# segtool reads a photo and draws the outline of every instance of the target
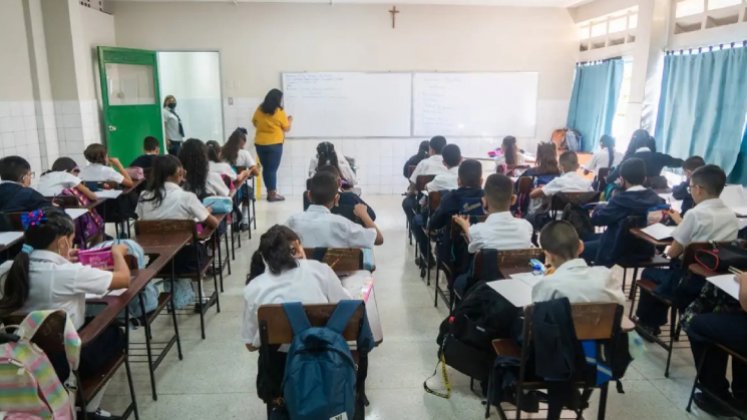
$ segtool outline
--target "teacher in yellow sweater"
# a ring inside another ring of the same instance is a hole
[[[272,89],[267,94],[264,100],[255,112],[252,121],[256,129],[255,140],[255,145],[258,157],[262,166],[263,179],[267,189],[267,198],[268,202],[283,201],[284,197],[277,193],[277,171],[281,162],[285,133],[290,132],[293,116],[287,116],[282,106],[283,100],[283,93],[277,89]]]

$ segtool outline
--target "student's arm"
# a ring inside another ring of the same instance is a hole
[[[382,245],[384,241],[383,236],[375,223],[371,218],[368,213],[366,205],[362,204],[357,204],[354,208],[354,214],[359,218],[360,218],[365,228],[372,228],[376,230],[376,237],[373,245]]]
[[[683,200],[687,198],[690,194],[688,193],[689,181],[685,181],[677,185],[672,188],[672,194],[674,199],[679,200]]]
[[[437,230],[446,226],[451,220],[452,215],[458,212],[452,202],[456,201],[453,197],[453,193],[447,193],[442,199],[438,207],[430,217],[428,223],[428,230]]]
[[[744,273],[737,276],[736,279],[740,284],[739,299],[740,304],[743,310],[747,312],[747,274]]]
[[[192,216],[202,223],[203,223],[208,227],[214,229],[218,227],[219,223],[217,219],[211,214],[211,209],[205,207],[195,194],[190,194],[185,199],[185,205]]]
[[[293,117],[291,116],[286,116],[286,114],[284,110],[280,110],[281,115],[280,116],[280,122],[282,130],[286,133],[290,131],[292,127]]]
[[[680,167],[684,164],[684,160],[677,158],[675,158],[667,154],[659,154],[662,160],[663,166],[670,167],[675,167],[679,168]]]
[[[666,250],[666,254],[671,258],[677,258],[683,253],[686,246],[693,242],[693,238],[698,227],[694,216],[690,211],[683,217],[679,216],[679,213],[675,212],[670,212],[670,216],[678,225],[672,233],[673,242],[671,246]]]
[[[236,181],[236,185],[240,184],[251,176],[253,171],[256,170],[256,165],[251,168],[243,171],[238,174],[237,173]]]
[[[366,206],[369,217],[374,221],[376,220],[376,215],[374,211],[370,205],[369,205],[362,199],[357,195],[353,193],[349,193],[351,194],[356,198],[357,202],[356,204],[362,204]]]
[[[216,217],[211,214],[203,221],[204,224],[210,228],[215,229],[218,227],[219,223]]]
[[[667,248],[666,253],[668,257],[672,259],[677,258],[684,252],[684,248],[685,248],[682,244],[676,241],[673,241],[671,245]]]
[[[462,230],[464,234],[465,240],[468,243],[472,242],[469,234],[470,228],[469,216],[459,215],[453,215],[452,218]]]
[[[128,252],[128,246],[119,244],[112,246],[112,254],[114,262],[113,275],[109,289],[111,290],[125,288],[129,287],[130,281],[130,270],[124,257]]]
[[[74,187],[89,199],[95,202],[98,198],[95,193],[88,188],[85,184],[81,182],[76,186]]]
[[[531,191],[530,196],[530,198],[535,199],[545,197],[546,195],[544,191],[543,187],[538,187]]]
[[[111,164],[123,177],[123,179],[120,184],[126,187],[130,187],[134,185],[134,183],[130,176],[121,163],[118,158],[110,157],[109,160]]]
[[[629,211],[618,205],[616,200],[614,198],[606,204],[602,204],[596,207],[591,216],[591,223],[595,226],[608,226],[620,221],[630,215]]]

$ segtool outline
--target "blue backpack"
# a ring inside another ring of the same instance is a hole
[[[293,331],[294,337],[288,353],[283,381],[283,395],[290,418],[294,420],[345,419],[353,419],[356,413],[357,397],[360,397],[361,385],[357,383],[356,366],[347,343],[342,335],[350,318],[363,303],[357,299],[340,301],[325,327],[312,327],[300,302],[282,304]],[[358,351],[365,355],[373,346],[373,339],[367,320],[364,315],[358,340]]]

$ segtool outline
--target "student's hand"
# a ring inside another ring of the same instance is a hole
[[[291,115],[292,116],[288,116],[288,121],[292,123],[293,121],[293,116]]]
[[[469,217],[465,215],[455,215],[451,217],[465,232],[469,230],[470,225],[469,221]]]
[[[77,248],[73,248],[68,251],[68,260],[73,263],[75,263],[79,262],[79,251],[81,251]]]
[[[113,255],[118,255],[123,256],[128,254],[129,250],[128,246],[121,244],[117,244],[119,245],[113,245],[111,249]]]
[[[121,167],[122,165],[119,159],[115,157],[110,157],[109,159],[110,163],[114,166]]]
[[[353,211],[354,215],[362,219],[369,216],[368,215],[368,207],[364,204],[359,203],[354,206],[354,210]]]
[[[670,209],[668,213],[673,222],[678,225],[682,222],[682,215],[674,209]]]

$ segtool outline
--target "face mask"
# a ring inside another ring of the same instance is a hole
[[[167,105],[169,109],[170,108],[172,110],[176,107],[177,103],[175,102],[173,103],[171,103]]]

